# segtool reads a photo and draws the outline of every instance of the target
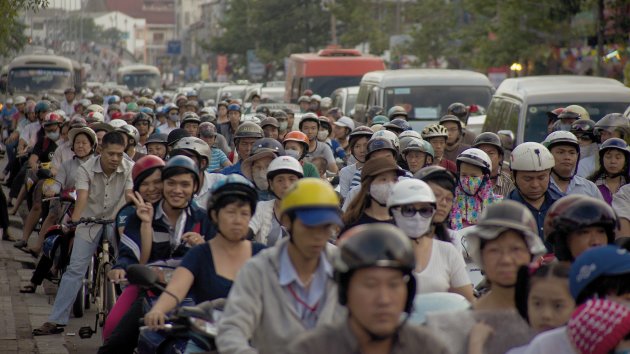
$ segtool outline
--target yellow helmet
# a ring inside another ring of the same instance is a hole
[[[280,205],[280,215],[290,212],[295,212],[300,221],[306,225],[312,227],[327,224],[333,224],[342,225],[339,206],[340,201],[336,193],[330,184],[318,178],[304,178],[297,181],[285,194]]]

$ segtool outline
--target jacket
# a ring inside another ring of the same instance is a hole
[[[289,305],[292,301],[279,283],[279,269],[281,249],[285,244],[289,242],[289,238],[283,238],[274,247],[266,249],[248,261],[240,270],[230,291],[223,315],[218,325],[218,334],[216,341],[219,353],[226,354],[263,353],[275,354],[285,351],[288,344],[298,335],[306,331],[294,307]],[[325,300],[315,328],[347,318],[345,308],[338,303],[337,286],[333,279],[329,279],[326,285]],[[326,253],[329,260],[334,246],[328,243]]]

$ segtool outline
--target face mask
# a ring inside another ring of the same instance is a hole
[[[317,135],[317,139],[321,141],[325,141],[327,139],[328,135],[328,131],[319,131]]]
[[[298,160],[301,156],[301,154],[300,152],[296,150],[288,149],[289,150],[285,150],[286,155],[290,156]]]
[[[60,133],[58,131],[56,132],[47,132],[46,135],[49,139],[53,141],[57,141],[60,137]]]
[[[169,115],[169,119],[173,121],[178,121],[179,119],[179,115],[175,114],[176,115]]]
[[[475,195],[481,186],[483,182],[483,177],[460,177],[460,184],[462,188],[467,194],[471,195]]]
[[[571,124],[560,124],[559,126],[559,130],[562,131],[570,131],[571,129]]]
[[[406,217],[402,215],[400,210],[394,209],[392,212],[396,225],[411,239],[415,239],[419,238],[427,233],[430,229],[432,221],[432,218],[426,218],[417,213],[410,217]]]
[[[388,183],[371,184],[370,189],[370,195],[376,202],[382,206],[385,206],[388,198],[391,193],[391,190],[394,184],[394,183],[390,182],[386,182]]]
[[[288,127],[288,122],[286,121],[281,121],[283,122],[279,122],[279,130],[283,131],[287,129]]]
[[[268,188],[268,181],[264,172],[260,172],[253,175],[253,181],[256,186],[259,190],[267,190]]]

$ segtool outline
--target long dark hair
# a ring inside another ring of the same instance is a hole
[[[595,183],[599,178],[603,177],[607,177],[609,175],[605,169],[603,161],[605,153],[600,155],[599,162],[599,169],[589,176],[587,179]],[[622,171],[620,175],[624,177],[627,182],[630,172],[630,167],[628,159],[628,155],[624,154],[624,166]]]
[[[570,271],[570,264],[567,262],[559,262],[546,265],[543,265],[536,269],[530,275],[530,268],[527,266],[521,266],[518,271],[517,276],[517,281],[515,287],[515,304],[518,311],[522,318],[529,322],[528,308],[527,304],[531,288],[537,279],[543,279],[551,277],[566,279],[567,285]]]

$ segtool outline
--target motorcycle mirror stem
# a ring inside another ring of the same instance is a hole
[[[171,296],[176,300],[177,306],[181,303],[180,299],[172,293],[168,291],[162,286],[158,282],[158,277],[156,273],[147,266],[138,264],[133,264],[135,265],[130,265],[127,269],[127,278],[129,283],[141,286],[142,287],[152,287],[156,288],[165,293]]]

